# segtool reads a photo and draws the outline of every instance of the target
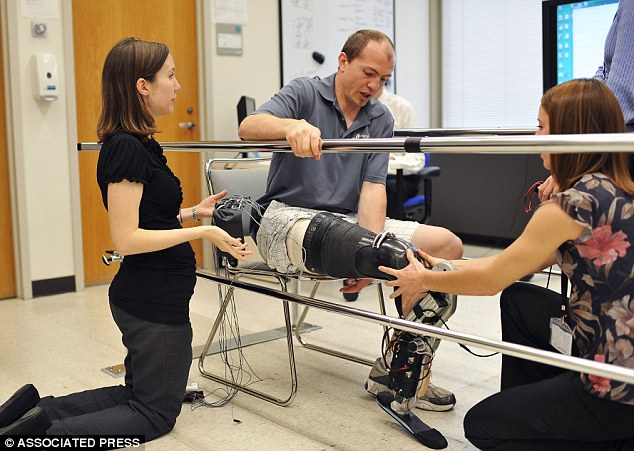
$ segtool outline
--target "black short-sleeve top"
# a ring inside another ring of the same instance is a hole
[[[110,287],[109,294],[111,302],[131,314],[141,319],[162,324],[183,324],[189,320],[189,300],[192,296],[195,283],[195,258],[191,245],[186,242],[163,250],[126,256]],[[101,192],[104,206],[108,210],[108,185],[126,180],[143,184],[143,192],[139,207],[139,228],[149,230],[164,230],[181,228],[178,217],[182,201],[182,191],[179,180],[169,168],[161,146],[153,139],[120,132],[106,139],[100,151],[97,167],[97,179]]]

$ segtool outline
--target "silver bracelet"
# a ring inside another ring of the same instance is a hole
[[[197,214],[197,205],[194,205],[192,208],[192,217],[194,221],[199,221],[199,218]]]

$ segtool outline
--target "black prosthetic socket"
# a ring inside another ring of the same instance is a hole
[[[305,266],[309,271],[338,278],[366,278],[387,279],[392,277],[378,270],[378,266],[385,266],[401,270],[409,264],[406,254],[407,249],[411,249],[416,256],[416,249],[412,244],[389,233],[376,234],[355,224],[346,221],[330,213],[319,213],[310,222],[303,241],[303,247],[306,253]]]

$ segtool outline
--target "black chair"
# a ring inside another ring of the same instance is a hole
[[[419,181],[419,194],[398,203],[402,206],[402,212],[397,219],[416,221],[422,224],[427,224],[431,216],[432,192],[432,182],[433,178],[438,177],[441,172],[440,167],[429,165],[430,159],[429,153],[425,153],[425,166],[417,174]],[[397,172],[397,193],[403,191],[399,188],[399,177],[403,177],[402,169]]]
[[[255,101],[252,97],[246,96],[241,96],[237,105],[237,111],[238,127],[245,118],[255,111],[256,107],[255,105]],[[244,159],[248,157],[248,152],[242,152],[241,155]]]
[[[241,96],[239,101],[237,105],[237,110],[238,124],[239,126],[243,119],[255,111],[255,100],[248,96]]]

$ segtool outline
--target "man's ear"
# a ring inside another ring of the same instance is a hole
[[[345,52],[341,52],[338,57],[338,67],[340,71],[342,71],[345,65],[345,64],[349,62],[347,56]]]
[[[136,83],[136,87],[138,91],[141,95],[145,96],[149,95],[149,92],[147,80],[143,78],[139,78]]]

